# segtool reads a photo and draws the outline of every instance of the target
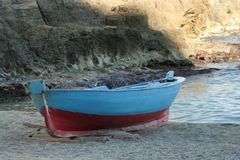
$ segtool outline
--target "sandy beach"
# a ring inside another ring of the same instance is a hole
[[[39,113],[34,112],[14,111],[0,111],[0,160],[27,160],[38,160],[47,159],[52,160],[69,159],[92,160],[98,159],[111,160],[123,160],[127,159],[131,160],[135,159],[139,160],[150,159],[160,160],[173,159],[188,159],[195,160],[193,159],[240,160],[240,125],[232,124],[199,124],[183,123],[169,122],[166,126],[150,129],[148,129],[132,133],[121,132],[117,133],[111,133],[107,136],[97,137],[89,137],[74,139],[64,139],[52,138],[46,133],[46,129],[41,127],[44,123],[42,118]],[[36,124],[32,126],[31,124]]]

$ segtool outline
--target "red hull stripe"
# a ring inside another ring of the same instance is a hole
[[[92,134],[92,131],[96,131],[110,129],[132,130],[136,130],[146,128],[162,125],[166,123],[168,119],[168,109],[163,110],[161,111],[143,114],[131,115],[108,116],[96,115],[92,115],[80,113],[61,110],[49,107],[50,116],[47,116],[46,111],[44,106],[42,113],[45,119],[46,126],[50,129],[53,134],[62,136],[71,135],[85,135]]]

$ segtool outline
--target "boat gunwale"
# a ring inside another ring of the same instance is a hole
[[[183,82],[186,80],[184,77],[173,77],[178,80],[174,82],[164,82],[168,85],[160,85],[159,87],[149,88],[147,87],[143,88],[139,88],[119,89],[118,91],[118,88],[106,90],[91,90],[91,88],[89,89],[66,89],[58,88],[60,89],[55,88],[51,89],[47,89],[46,92],[127,92],[138,91],[153,90],[169,87],[174,86]],[[137,83],[139,84],[137,85],[141,84],[147,83],[145,84],[152,82],[156,82],[164,79],[159,79],[157,80],[151,81],[139,83]],[[130,85],[128,86],[132,86],[136,85],[138,84],[132,84],[134,85]]]

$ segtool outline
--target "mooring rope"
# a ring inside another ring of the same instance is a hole
[[[43,92],[42,95],[43,102],[46,110],[46,122],[48,125],[48,129],[47,130],[50,135],[55,136],[54,132],[55,128],[52,121],[49,110],[49,107],[47,103],[45,92]]]
[[[49,116],[50,117],[49,111],[49,107],[48,106],[45,94],[45,92],[43,92],[42,95],[43,100],[46,111],[48,117]]]

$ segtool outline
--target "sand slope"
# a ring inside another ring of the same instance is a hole
[[[225,159],[237,160],[240,159],[240,125],[228,124],[198,124],[176,123],[171,122],[165,126],[153,129],[144,130],[130,134],[125,133],[121,133],[117,136],[113,136],[109,138],[95,139],[92,137],[79,139],[79,141],[59,142],[49,142],[54,140],[52,140],[41,127],[34,128],[23,125],[25,123],[38,124],[43,125],[42,117],[38,113],[32,112],[10,111],[0,111],[0,159],[6,160],[9,159],[28,160],[33,159],[54,159],[58,160],[63,159],[80,159],[89,160],[102,159],[106,160],[125,159],[134,159],[145,160],[154,159],[158,160],[163,159],[214,159],[218,160]]]

